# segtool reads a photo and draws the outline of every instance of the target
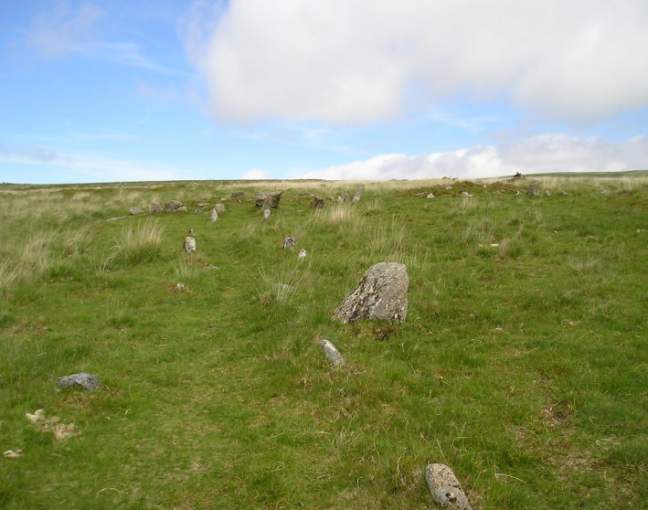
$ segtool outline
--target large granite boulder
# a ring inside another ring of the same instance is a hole
[[[409,284],[409,279],[405,264],[389,262],[380,262],[369,268],[354,291],[350,294],[334,312],[333,319],[344,323],[365,319],[372,320],[382,320],[402,322],[406,319],[407,307],[407,295]]]

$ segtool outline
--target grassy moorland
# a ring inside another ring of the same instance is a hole
[[[344,186],[330,183],[186,183],[51,187],[0,186],[0,451],[22,449],[19,459],[0,458],[0,506],[4,509],[122,508],[233,509],[432,509],[422,473],[427,462],[444,462],[454,469],[476,509],[643,508],[648,498],[648,180],[640,176],[605,179],[546,177],[539,196],[527,196],[528,179],[512,182],[423,182],[368,184],[358,205],[329,203],[324,211],[312,211],[308,192],[335,199]],[[334,324],[330,314],[372,263],[402,260],[410,274],[409,311],[405,324]],[[24,414],[40,408],[77,427],[78,435],[61,441],[29,424]],[[93,393],[56,390],[56,377],[82,371],[97,373],[106,387]],[[265,224],[253,204],[253,190],[285,189],[280,207]],[[186,202],[189,212],[129,216],[128,208],[173,199]],[[316,341],[320,336],[332,340],[349,362],[343,370],[330,369]],[[208,208],[194,213],[197,202],[224,202],[228,210],[212,225]],[[180,248],[188,227],[195,229],[199,252],[189,257]],[[281,240],[290,233],[298,239],[296,250],[283,250]],[[230,198],[232,191],[247,192],[240,203]],[[297,249],[306,248],[309,256],[298,262]]]

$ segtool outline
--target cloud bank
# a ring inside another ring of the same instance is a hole
[[[17,147],[0,144],[0,171],[3,165],[14,167],[24,167],[34,169],[45,169],[51,172],[51,176],[46,182],[58,183],[76,180],[83,182],[111,182],[175,180],[187,177],[183,172],[173,168],[137,161],[109,158],[93,155],[65,154],[45,147]],[[28,182],[19,180],[15,182]]]
[[[197,51],[194,39],[193,53],[207,76],[213,109],[219,116],[239,121],[274,118],[345,123],[372,121],[393,117],[407,108],[459,94],[481,99],[506,98],[521,107],[577,122],[600,120],[623,111],[648,106],[648,3],[644,0],[569,0],[440,0],[425,2],[418,0],[328,0],[322,3],[309,0],[231,0],[220,12],[217,24],[206,46]]]
[[[543,134],[505,145],[488,145],[416,156],[400,154],[388,154],[305,173],[299,177],[339,180],[427,179],[448,176],[463,178],[491,177],[509,175],[519,171],[526,173],[557,171],[614,171],[638,169],[648,169],[648,136],[637,137],[621,142],[611,142],[596,138],[583,138],[557,134]]]

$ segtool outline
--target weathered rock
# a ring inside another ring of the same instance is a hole
[[[369,268],[361,280],[358,286],[343,302],[334,312],[333,319],[345,323],[363,319],[396,321],[401,322],[406,319],[407,307],[407,293],[409,285],[409,279],[405,264],[396,263],[380,262]]]
[[[283,247],[284,249],[288,249],[294,247],[296,244],[296,239],[292,236],[288,236],[284,238],[283,243]]]
[[[209,204],[206,202],[198,202],[196,205],[197,208],[202,209],[208,206]]]
[[[542,190],[540,184],[537,182],[532,182],[527,189],[527,195],[530,197],[536,197],[540,195]]]
[[[257,193],[255,200],[256,207],[271,208],[278,208],[281,198],[283,192],[269,192],[267,193]]]
[[[231,199],[236,201],[239,202],[245,197],[245,192],[232,192],[230,196]]]
[[[267,208],[264,208],[263,212],[263,216],[265,221],[269,220],[269,219],[271,215],[271,209]]]
[[[363,192],[363,190],[361,187],[354,192],[352,199],[352,202],[355,203],[359,202],[361,200]]]
[[[432,193],[430,193],[426,195],[427,200],[428,199],[432,199],[435,198],[435,195]]]
[[[159,202],[154,202],[150,204],[149,208],[149,212],[152,214],[157,214],[162,212],[162,207]]]
[[[64,389],[83,389],[87,391],[93,391],[100,387],[99,379],[93,374],[83,372],[59,378],[57,382],[57,387]]]
[[[472,194],[466,191],[464,191],[461,193],[463,197],[470,198],[472,197]]]
[[[320,345],[322,348],[327,359],[334,367],[339,368],[345,365],[345,361],[343,357],[334,345],[330,341],[326,339],[320,340]]]
[[[167,212],[176,212],[182,209],[183,207],[186,212],[186,208],[182,202],[176,200],[172,200],[164,204],[164,211]]]
[[[188,208],[187,207],[183,205],[175,210],[175,212],[187,212],[188,210]]]
[[[225,204],[221,203],[216,203],[218,204],[215,204],[214,208],[219,214],[223,214],[224,213],[226,209]]]
[[[325,207],[325,200],[322,198],[315,196],[312,199],[311,205],[313,209],[321,209]]]
[[[196,241],[193,229],[191,227],[188,233],[184,240],[183,247],[186,253],[193,253],[196,251],[197,247]]]
[[[306,250],[302,248],[299,252],[298,255],[298,259],[302,259],[306,257],[307,256],[307,252]]]
[[[132,215],[138,215],[142,213],[142,209],[138,207],[133,207],[129,209],[129,214]]]
[[[443,508],[462,510],[473,510],[459,482],[451,469],[447,466],[443,464],[429,464],[426,468],[425,476],[427,484],[433,499],[437,504]]]
[[[218,212],[216,208],[213,208],[210,214],[210,219],[212,223],[216,222],[218,219]]]

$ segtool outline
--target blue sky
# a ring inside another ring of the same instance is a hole
[[[159,0],[117,1],[28,0],[0,2],[0,181],[41,183],[181,179],[290,178],[311,177],[345,179],[433,178],[441,176],[474,177],[554,170],[616,170],[648,168],[648,6],[643,0],[623,0],[614,4],[601,0],[545,1],[469,0],[436,1],[338,0],[281,0],[181,1]]]

